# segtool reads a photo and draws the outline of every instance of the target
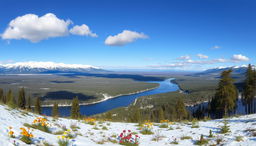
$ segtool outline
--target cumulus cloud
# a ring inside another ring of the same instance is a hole
[[[133,31],[128,30],[124,30],[124,31],[116,35],[112,36],[111,35],[106,38],[105,43],[106,45],[113,46],[120,46],[127,45],[125,44],[131,43],[138,39],[143,39],[148,38],[148,36],[142,33],[140,33]]]
[[[206,55],[201,54],[197,54],[197,56],[201,59],[207,59],[210,58]]]
[[[189,55],[184,55],[186,56],[181,56],[176,59],[180,60],[187,60],[191,58]]]
[[[231,60],[236,61],[249,61],[249,58],[241,54],[234,54],[231,59]]]
[[[21,16],[18,17],[12,20],[11,21],[6,29],[2,35],[1,34],[2,39],[26,39],[32,42],[38,42],[45,39],[52,37],[58,37],[68,35],[69,31],[68,32],[68,27],[71,23],[71,21],[69,20],[65,20],[57,18],[55,14],[49,13],[48,13],[40,17],[34,14],[28,14]]]
[[[76,35],[86,36],[97,37],[97,34],[96,33],[92,33],[92,32],[88,26],[84,24],[83,24],[80,26],[77,25],[75,26],[71,29],[70,28],[70,33]]]

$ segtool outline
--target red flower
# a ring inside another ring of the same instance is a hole
[[[128,132],[131,132],[131,130],[128,130]]]

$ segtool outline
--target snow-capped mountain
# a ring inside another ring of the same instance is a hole
[[[202,72],[195,74],[198,75],[214,75],[219,76],[221,72],[225,71],[226,70],[232,69],[232,74],[242,74],[246,73],[246,72],[248,65],[240,65],[242,66],[238,66],[224,67],[219,67],[206,70]],[[252,67],[255,69],[255,68],[254,64]]]
[[[11,73],[12,74],[18,74],[37,73],[78,73],[91,72],[104,71],[98,67],[90,66],[92,65],[73,64],[69,64],[50,62],[39,62],[31,61],[29,62],[20,62],[9,64],[0,64],[0,73],[5,74]]]

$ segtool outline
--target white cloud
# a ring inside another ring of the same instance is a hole
[[[57,18],[54,14],[50,13],[48,13],[40,17],[34,14],[27,14],[16,18],[11,21],[6,29],[2,35],[1,34],[2,39],[26,39],[31,41],[32,42],[38,42],[45,39],[52,37],[58,37],[68,35],[69,31],[68,32],[68,27],[71,22],[70,20],[65,20]]]
[[[181,56],[176,59],[180,60],[187,60],[191,58],[189,55],[184,55],[186,56]]]
[[[221,48],[221,47],[216,45],[212,47],[209,49],[216,50]]]
[[[70,33],[76,35],[86,36],[97,37],[97,34],[96,33],[92,33],[92,32],[88,26],[84,24],[83,24],[80,26],[77,25],[75,26],[71,29],[70,28]]]
[[[201,54],[197,54],[197,56],[201,59],[207,59],[210,58],[206,55]]]
[[[134,32],[136,31],[122,30],[124,31],[116,35],[112,36],[111,35],[106,38],[105,43],[106,45],[113,46],[122,46],[127,44],[133,42],[138,39],[143,39],[148,38],[148,36],[142,33]]]
[[[231,60],[236,61],[249,61],[249,58],[243,55],[239,54],[236,54],[232,56]]]
[[[178,68],[186,66],[186,64],[184,63],[170,63],[172,64],[160,65],[151,65],[147,67],[149,67],[161,69],[162,67],[162,69],[165,68]]]
[[[220,59],[213,59],[212,62],[215,63],[222,63],[227,62],[229,61],[223,58],[218,58]]]

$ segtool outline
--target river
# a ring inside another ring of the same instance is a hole
[[[179,89],[178,85],[171,82],[172,79],[173,81],[173,78],[170,78],[163,81],[146,81],[149,83],[158,83],[159,85],[157,88],[150,90],[142,92],[129,95],[126,95],[120,96],[103,101],[99,103],[88,105],[80,105],[80,111],[82,115],[84,115],[88,116],[96,114],[103,113],[107,111],[111,110],[115,108],[128,106],[128,105],[132,104],[135,100],[136,99],[142,96],[146,96],[156,94],[162,93],[171,92],[179,90]],[[70,116],[70,111],[71,107],[69,106],[62,106],[64,107],[59,107],[59,110],[60,116]],[[42,107],[42,114],[49,115],[50,117],[51,113],[52,107]]]

